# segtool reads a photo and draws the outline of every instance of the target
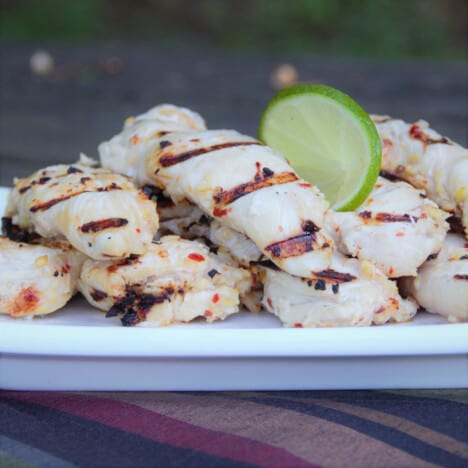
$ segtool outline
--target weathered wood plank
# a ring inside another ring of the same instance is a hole
[[[46,164],[75,161],[81,151],[95,157],[97,144],[120,130],[124,118],[164,101],[189,107],[200,112],[212,128],[234,128],[249,134],[256,134],[260,113],[274,92],[269,82],[270,74],[278,64],[287,62],[296,66],[301,81],[322,82],[339,88],[350,94],[370,112],[389,114],[411,120],[423,118],[444,134],[464,145],[468,144],[468,84],[468,66],[454,63],[386,62],[302,56],[243,55],[210,51],[191,50],[168,52],[141,46],[90,45],[76,46],[56,44],[22,44],[2,42],[0,46],[0,185],[10,184],[13,175],[22,176]],[[61,77],[42,78],[31,74],[28,64],[31,54],[42,46],[49,50],[55,58]],[[100,63],[111,56],[119,56],[126,66],[120,74],[102,74]]]

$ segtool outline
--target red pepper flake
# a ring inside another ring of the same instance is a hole
[[[61,272],[64,274],[66,274],[70,272],[71,268],[72,267],[68,264],[66,264],[62,267]]]
[[[216,217],[222,217],[228,214],[232,211],[232,208],[225,208],[215,207],[213,211],[213,215]]]
[[[215,293],[212,298],[212,302],[216,304],[219,300],[219,294],[217,293]]]
[[[311,188],[312,186],[312,184],[305,182],[302,182],[298,183],[299,186],[305,188]]]
[[[295,324],[294,322],[294,327],[297,328],[303,328],[303,324],[298,322],[296,322]]]
[[[136,228],[136,231],[139,235],[141,233],[141,229],[140,228]]]
[[[389,148],[393,146],[393,144],[391,140],[387,138],[385,138],[383,139],[383,143],[384,149],[385,149]]]
[[[190,253],[188,256],[189,259],[197,262],[201,262],[205,260],[205,258],[203,255],[196,253]]]
[[[398,237],[402,237],[405,236],[405,233],[400,231],[395,234],[397,238]]]
[[[206,317],[211,317],[213,315],[212,311],[208,310],[205,310],[204,315]]]
[[[390,268],[388,270],[388,275],[389,275],[393,274],[394,270],[392,266],[390,266]]]
[[[140,140],[137,134],[136,134],[131,137],[130,142],[134,145],[138,144]]]
[[[340,230],[341,229],[337,226],[336,228],[335,226],[335,232],[339,232]]]
[[[410,128],[409,133],[410,136],[414,138],[421,138],[423,134],[423,133],[420,128],[417,124],[413,124]]]
[[[273,310],[273,304],[271,298],[268,297],[267,299],[267,303]]]

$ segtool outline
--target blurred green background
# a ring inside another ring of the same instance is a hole
[[[393,58],[416,57],[438,59],[455,59],[466,58],[468,54],[468,0],[132,0],[1,0],[0,37],[12,39],[50,39],[66,41],[89,40],[110,40],[148,42],[163,48],[210,47],[241,51],[264,51],[288,53],[310,53],[326,55]]]

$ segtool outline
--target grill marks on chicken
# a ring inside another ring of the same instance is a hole
[[[231,142],[221,143],[213,145],[207,147],[203,147],[188,151],[176,154],[168,153],[164,153],[159,156],[159,164],[163,167],[169,167],[180,163],[188,160],[195,157],[215,151],[226,148],[231,148],[239,146],[256,145],[261,145],[261,142],[249,141],[243,142]],[[159,148],[164,148],[172,144],[168,141],[164,141],[165,145],[161,147],[161,143]],[[195,142],[198,142],[198,139],[191,139]]]
[[[283,258],[283,259],[302,255],[313,250],[313,242],[314,240],[313,233],[305,232],[305,233],[268,245],[265,249],[274,259]]]
[[[349,273],[345,273],[331,269],[327,269],[329,270],[325,270],[313,273],[313,276],[322,280],[336,284],[347,283],[353,281],[358,278]]]
[[[158,227],[158,219],[154,202],[149,200],[147,195],[136,188],[132,181],[125,177],[100,168],[95,168],[82,162],[70,166],[64,165],[51,166],[15,183],[15,188],[11,191],[7,208],[7,214],[22,230],[33,230],[45,238],[65,238],[76,248],[90,257],[100,259],[108,257],[122,258],[134,253],[141,253],[151,241]],[[41,179],[46,182],[39,183]]]
[[[302,255],[313,250],[317,240],[316,233],[321,230],[312,220],[305,220],[301,222],[302,231],[304,231],[297,235],[281,241],[273,243],[265,247],[265,250],[271,253],[271,256],[275,258],[288,258]],[[328,248],[330,245],[325,243],[321,248]]]
[[[366,224],[368,224],[373,220],[377,223],[396,223],[400,222],[407,223],[413,223],[417,222],[419,218],[415,216],[411,216],[408,214],[396,214],[381,212],[375,213],[375,214],[370,211],[364,210],[366,211],[359,212],[358,215],[365,220]]]
[[[262,172],[268,175],[258,176],[256,175],[252,181],[246,182],[238,185],[228,190],[218,189],[213,196],[215,202],[215,206],[212,212],[221,212],[224,208],[226,206],[232,203],[241,197],[266,187],[274,186],[296,181],[299,179],[297,175],[292,172],[285,172],[276,174],[274,173]]]
[[[87,188],[80,190],[45,201],[47,202],[38,203],[30,207],[29,210],[33,213],[40,211],[45,211],[62,202],[90,191],[94,191],[90,188],[87,181],[92,181],[92,177],[80,177],[79,182]],[[114,182],[104,187],[97,187],[96,192],[107,192],[113,190],[122,190],[122,187],[121,187]],[[66,175],[77,173],[77,172],[82,173],[83,171],[79,170],[79,172],[75,166],[73,171],[67,170]],[[25,192],[22,187],[19,191],[20,194],[24,194]],[[51,177],[47,177],[47,182],[52,181]],[[51,187],[57,187],[58,185],[51,183]],[[65,175],[58,175],[57,178],[64,177]],[[35,185],[33,180],[32,186],[28,186],[28,189]],[[71,189],[67,189],[68,192]]]
[[[452,277],[456,280],[461,280],[468,281],[468,274],[456,274]]]
[[[79,230],[84,233],[93,232],[93,233],[112,228],[118,228],[124,226],[128,224],[128,220],[124,218],[106,218],[108,219],[103,219],[96,221],[92,221],[79,226]]]

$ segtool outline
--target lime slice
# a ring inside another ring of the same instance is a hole
[[[381,147],[380,138],[374,124],[368,114],[351,97],[336,89],[322,84],[301,84],[282,89],[276,94],[265,109],[260,120],[259,137],[263,142],[283,154],[301,177],[318,187],[324,194],[333,208],[338,211],[351,211],[359,207],[373,189],[379,173],[381,158]]]

